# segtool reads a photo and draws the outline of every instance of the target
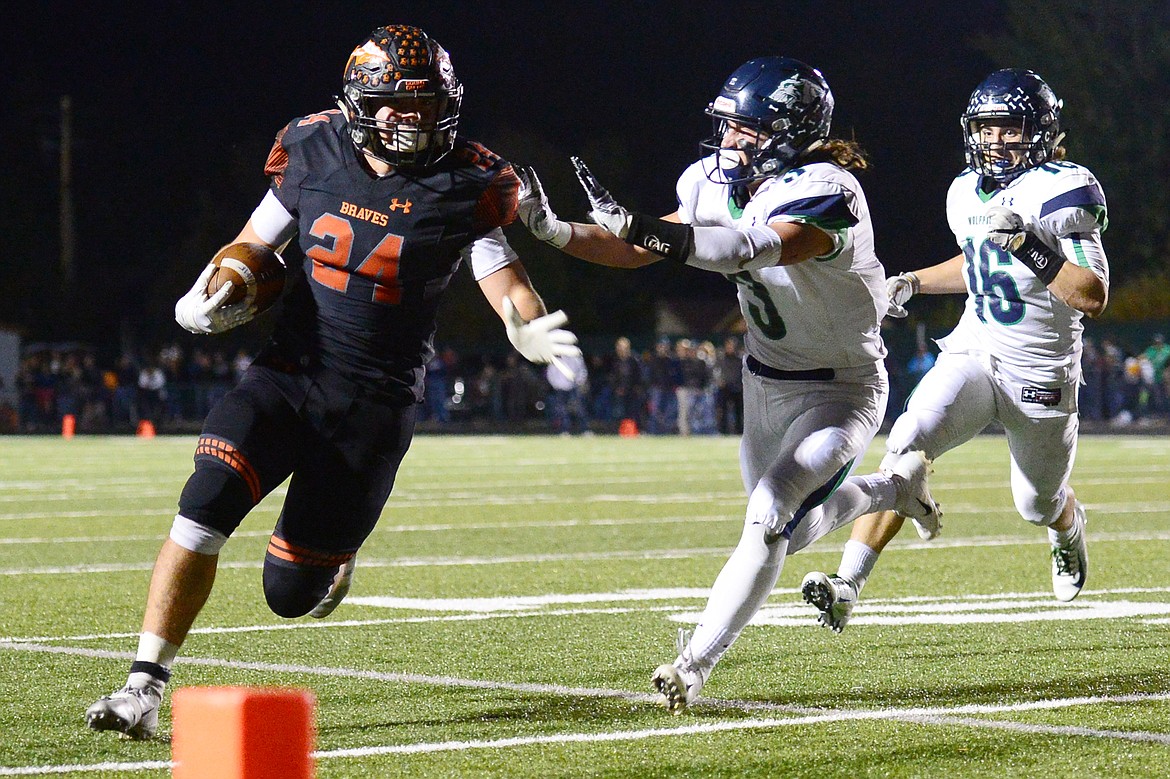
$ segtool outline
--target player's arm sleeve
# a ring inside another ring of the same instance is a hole
[[[473,278],[478,282],[520,258],[508,242],[501,228],[496,227],[461,250],[462,261],[470,268]]]
[[[779,205],[770,212],[767,219],[768,223],[785,221],[806,224],[819,229],[828,235],[832,243],[828,252],[811,258],[818,261],[828,261],[837,257],[848,247],[851,240],[851,230],[860,220],[853,207],[853,193],[847,189],[834,187],[821,193],[811,193],[807,196]]]
[[[250,223],[257,236],[265,243],[274,247],[284,246],[295,234],[297,230],[297,220],[281,203],[272,190],[269,190],[251,215]]]
[[[698,225],[691,228],[690,248],[683,262],[689,266],[720,273],[733,273],[773,266],[779,262],[782,248],[781,238],[773,230],[760,226],[741,228],[710,225]],[[676,185],[676,194],[679,205],[676,215],[680,223],[693,226],[699,194],[706,177],[701,162],[692,165],[683,172]]]
[[[693,241],[690,255],[685,259],[685,264],[702,269],[726,274],[774,266],[780,262],[782,251],[782,239],[775,231],[765,227],[734,228],[718,226],[700,226],[693,228]]]
[[[1108,228],[1108,211],[1103,191],[1096,179],[1087,170],[1081,169],[1061,178],[1065,184],[1061,192],[1043,203],[1038,220],[1041,233],[1048,233],[1049,243],[1056,242],[1063,259],[1071,263],[1092,270],[1108,287],[1109,281],[1108,263],[1101,240],[1101,233]]]

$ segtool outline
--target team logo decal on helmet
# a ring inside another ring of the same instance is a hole
[[[714,121],[714,134],[700,144],[705,154],[714,154],[717,164],[706,171],[708,177],[721,183],[743,183],[775,175],[791,167],[805,153],[828,138],[834,104],[834,98],[827,82],[819,71],[800,61],[785,57],[766,57],[751,60],[738,68],[726,81],[720,93],[705,110]],[[736,149],[746,157],[746,163],[721,148],[730,122],[757,133],[759,138],[754,144],[740,145]]]
[[[377,29],[351,53],[344,72],[342,93],[337,102],[347,117],[351,139],[356,147],[376,158],[395,166],[414,167],[432,165],[453,148],[461,105],[462,86],[456,77],[448,53],[421,29],[403,25],[394,25]],[[387,106],[393,110],[388,118],[378,119],[378,111]]]
[[[1060,113],[1062,104],[1045,81],[1032,71],[1023,69],[1003,69],[990,74],[971,94],[966,110],[961,118],[967,163],[976,172],[993,178],[1001,184],[1006,184],[1028,170],[1050,161],[1064,136],[1060,126]],[[981,140],[980,129],[986,124],[995,121],[1020,122],[1022,139],[1020,143],[1002,144],[1002,152],[1015,152],[1006,156],[992,154],[992,144]]]

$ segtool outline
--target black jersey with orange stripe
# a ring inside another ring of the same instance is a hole
[[[427,169],[399,169],[379,178],[368,171],[360,161],[343,114],[334,110],[294,119],[277,136],[266,166],[273,193],[298,222],[300,248],[304,254],[304,276],[289,289],[266,355],[289,365],[323,365],[363,385],[406,401],[421,399],[423,367],[432,355],[436,313],[440,297],[460,263],[460,250],[492,230],[515,220],[518,182],[511,165],[476,142],[459,139],[452,152]]]

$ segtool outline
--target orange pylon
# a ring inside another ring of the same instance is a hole
[[[312,757],[315,738],[313,719],[315,699],[310,691],[278,688],[217,687],[189,687],[176,690],[172,699],[172,737],[173,779],[313,779],[316,767]]]

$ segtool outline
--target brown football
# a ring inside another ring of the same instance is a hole
[[[243,301],[251,302],[256,308],[258,313],[265,311],[274,304],[282,292],[286,276],[286,265],[278,253],[263,244],[241,242],[226,246],[213,257],[212,262],[217,268],[208,282],[207,295],[212,296],[228,281],[233,282],[233,288],[227,299],[227,304]]]

